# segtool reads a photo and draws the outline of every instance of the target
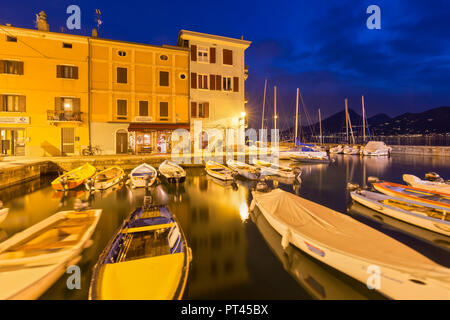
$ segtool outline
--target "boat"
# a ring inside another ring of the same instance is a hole
[[[329,157],[330,156],[322,156],[304,155],[294,155],[290,157],[291,160],[297,162],[309,163],[326,164],[330,163],[331,161]]]
[[[68,172],[60,176],[53,180],[51,184],[53,188],[58,191],[70,190],[76,188],[86,182],[87,179],[91,177],[96,173],[96,168],[87,163],[82,166]]]
[[[124,171],[120,167],[114,166],[116,167],[111,167],[97,173],[86,181],[85,186],[88,191],[105,190],[119,183],[124,179],[125,175]]]
[[[208,161],[205,166],[206,173],[213,177],[223,181],[230,181],[234,180],[233,174],[233,170],[229,168],[228,167],[213,161]]]
[[[290,243],[311,256],[337,270],[344,273],[376,290],[387,298],[396,299],[450,299],[450,270],[434,262],[398,241],[348,216],[280,189],[276,189],[266,193],[253,191],[252,210],[258,207],[271,226],[282,236],[281,244],[286,249]]]
[[[235,171],[241,176],[247,179],[252,180],[257,180],[263,176],[262,174],[262,170],[252,165],[246,164],[246,163],[234,160],[229,160],[228,159],[227,164],[231,169]]]
[[[374,222],[381,224],[381,230],[394,230],[402,233],[415,240],[416,244],[418,239],[420,241],[425,241],[435,246],[438,246],[446,250],[450,254],[450,237],[434,232],[428,230],[397,219],[387,215],[382,214],[363,205],[353,201],[347,210],[350,215],[358,215],[369,219]]]
[[[447,214],[448,208],[430,205],[426,206],[419,202],[407,200],[364,190],[358,190],[351,193],[351,198],[355,201],[363,205],[383,214],[428,230],[433,231],[450,237],[450,213]]]
[[[382,296],[371,291],[364,285],[345,275],[314,259],[294,246],[290,246],[283,250],[281,243],[281,236],[268,222],[266,218],[261,214],[259,210],[256,210],[251,213],[250,217],[257,227],[269,247],[273,253],[280,261],[283,267],[308,293],[312,297],[317,300],[366,300],[370,298],[382,298]]]
[[[344,147],[342,145],[338,145],[338,146],[333,147],[329,149],[330,154],[342,154],[344,150]]]
[[[261,169],[263,175],[274,176],[272,175],[278,176],[289,179],[292,179],[296,177],[296,175],[293,168],[287,166],[283,166],[278,164],[273,163],[262,160],[257,159],[253,158],[252,162],[256,167]],[[300,170],[298,174],[301,174],[301,170]]]
[[[354,145],[355,146],[345,146],[343,150],[343,154],[350,155],[359,155],[360,153],[360,148],[358,146]]]
[[[9,208],[2,208],[0,205],[0,224],[5,220],[9,212]]]
[[[130,174],[130,179],[131,185],[133,188],[150,186],[154,183],[157,177],[157,172],[155,168],[145,163],[143,163],[132,170]]]
[[[187,245],[185,236],[176,219],[170,212],[167,206],[152,205],[138,208],[125,220],[116,235],[109,243],[102,253],[94,269],[89,292],[89,299],[94,300],[178,300],[182,298],[187,281],[192,254],[190,249]]]
[[[186,173],[184,169],[182,167],[175,163],[168,160],[166,160],[160,164],[159,169],[160,174],[165,178],[168,183],[182,183],[185,181],[186,177]]]
[[[416,176],[408,174],[404,174],[403,176],[403,180],[409,185],[413,187],[420,188],[429,191],[447,194],[450,196],[450,185],[449,183],[433,181],[423,180]]]
[[[74,265],[80,260],[83,249],[90,245],[89,241],[98,223],[102,210],[88,210],[83,212],[73,211],[65,211],[59,212],[8,239],[0,244],[0,299],[29,300],[38,298],[58,280],[66,271],[68,267]]]
[[[392,150],[392,148],[387,146],[384,142],[380,141],[369,141],[362,149],[362,154],[365,156],[389,156]]]
[[[429,191],[419,188],[411,187],[404,185],[388,182],[376,182],[372,184],[375,190],[384,194],[395,197],[402,198],[415,201],[427,205],[433,205],[448,208],[450,208],[450,194],[443,194],[435,192]]]

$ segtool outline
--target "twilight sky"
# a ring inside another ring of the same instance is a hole
[[[278,105],[281,122],[290,122],[295,112],[295,89],[299,87],[312,120],[317,119],[317,108],[321,109],[323,118],[344,109],[344,98],[349,98],[349,106],[359,112],[361,105],[361,94],[365,95],[367,114],[371,116],[382,112],[392,116],[407,112],[419,112],[431,108],[450,104],[450,2],[445,0],[424,1],[420,0],[380,0],[360,1],[338,0],[292,1],[287,0],[265,1],[228,0],[224,1],[173,1],[163,0],[134,1],[90,0],[52,1],[38,0],[25,1],[3,0],[0,15],[0,24],[10,23],[18,27],[34,28],[35,14],[42,10],[47,13],[51,31],[59,31],[67,19],[66,8],[73,4],[80,6],[82,13],[82,29],[65,32],[88,35],[95,24],[95,8],[101,9],[103,24],[99,35],[106,38],[154,44],[176,44],[178,30],[184,29],[238,38],[242,35],[253,43],[247,51],[246,62],[250,69],[250,76],[245,85],[249,95],[248,113],[252,124],[259,125],[263,93],[264,79],[268,78],[268,110],[273,107],[273,86],[278,85]],[[366,26],[366,8],[373,3],[381,8],[381,30],[369,30]]]

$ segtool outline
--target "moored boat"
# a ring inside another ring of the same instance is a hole
[[[187,281],[192,254],[190,249],[187,245],[185,237],[174,215],[172,215],[166,206],[153,206],[137,208],[122,225],[117,234],[110,242],[102,253],[94,269],[88,298],[95,300],[169,300],[182,298]]]
[[[289,179],[293,179],[296,175],[293,168],[269,162],[262,160],[257,159],[253,159],[252,161],[255,166],[261,169],[263,175],[274,175]],[[301,171],[298,173],[301,174]]]
[[[2,208],[1,204],[0,207],[0,224],[5,220],[9,212],[9,208]]]
[[[120,167],[114,166],[116,167],[111,167],[97,173],[92,177],[87,179],[85,186],[87,190],[93,190],[91,191],[100,190],[105,190],[119,183],[124,179],[125,175],[124,171]]]
[[[215,178],[219,179],[223,181],[230,181],[234,180],[233,174],[233,170],[224,165],[221,164],[213,161],[208,161],[205,166],[205,171],[206,169],[207,174]]]
[[[165,178],[168,183],[181,183],[185,181],[186,177],[186,173],[184,169],[182,167],[175,163],[168,160],[166,160],[160,164],[159,169],[160,174]]]
[[[134,188],[150,186],[154,183],[157,177],[157,172],[155,168],[150,165],[143,163],[132,170],[130,174],[130,178],[131,186]]]
[[[413,187],[420,188],[426,190],[450,195],[450,184],[442,182],[423,180],[416,176],[408,174],[404,174],[403,176],[403,180],[409,185]]]
[[[86,182],[87,179],[91,177],[96,173],[96,168],[87,163],[82,166],[68,172],[60,176],[53,180],[51,184],[54,189],[58,191],[62,191],[76,188]]]
[[[310,163],[323,164],[327,164],[331,162],[330,158],[327,156],[321,156],[303,155],[294,155],[290,157],[291,160],[297,162]]]
[[[343,154],[350,155],[359,155],[360,153],[360,148],[358,146],[354,145],[355,146],[345,146],[343,150]]]
[[[262,174],[262,170],[252,165],[246,164],[246,163],[234,160],[229,160],[228,159],[227,164],[231,169],[235,171],[241,176],[247,179],[252,180],[257,180],[263,176]]]
[[[387,146],[384,142],[380,141],[369,141],[362,149],[362,154],[366,156],[389,156],[391,152],[392,148]]]
[[[329,149],[330,154],[342,154],[344,150],[344,147],[342,145],[338,145],[338,146],[333,147]]]
[[[450,194],[443,194],[435,192],[429,191],[419,188],[411,187],[404,185],[388,182],[376,182],[372,184],[375,189],[380,192],[387,195],[411,200],[428,205],[432,205],[450,208]]]
[[[422,228],[448,236],[450,236],[450,213],[445,212],[448,208],[431,205],[426,206],[419,202],[407,200],[364,190],[360,190],[351,192],[351,198],[355,201],[363,205],[381,213]]]
[[[37,299],[65,273],[68,267],[77,263],[84,248],[89,245],[89,240],[98,223],[102,210],[88,210],[83,212],[70,211],[59,212],[31,227],[13,236],[0,244],[0,299],[18,299],[22,300]]]
[[[370,286],[390,299],[450,299],[450,270],[430,260],[416,251],[384,234],[369,227],[345,215],[318,204],[278,189],[268,193],[252,192],[253,198],[251,209],[257,206],[269,223],[282,237],[282,246],[286,247],[291,244],[313,257],[361,282]]]

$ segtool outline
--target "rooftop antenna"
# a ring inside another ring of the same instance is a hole
[[[97,30],[99,34],[100,28],[100,27],[103,22],[101,19],[101,11],[98,9],[96,9],[96,13],[97,17],[96,19],[97,25]]]

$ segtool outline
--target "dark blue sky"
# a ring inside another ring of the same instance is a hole
[[[248,107],[251,120],[257,122],[261,108],[264,83],[266,76],[269,82],[268,109],[273,107],[273,86],[278,85],[280,116],[287,122],[295,113],[295,90],[299,86],[311,117],[316,120],[317,108],[321,108],[323,118],[344,109],[344,98],[349,98],[349,106],[358,111],[361,107],[361,94],[365,95],[368,116],[383,112],[393,116],[406,112],[419,112],[431,108],[450,104],[450,2],[437,0],[351,1],[344,0],[334,1],[247,1],[243,0],[213,1],[111,1],[102,0],[82,1],[21,1],[3,0],[0,15],[0,24],[9,23],[19,27],[33,27],[34,15],[41,10],[46,11],[52,32],[58,31],[68,17],[65,12],[68,5],[74,4],[79,5],[82,11],[82,30],[69,33],[88,34],[95,25],[95,8],[102,10],[103,23],[100,36],[107,38],[154,44],[176,44],[178,30],[185,29],[233,37],[244,35],[245,39],[253,42],[247,52],[246,61],[250,68],[250,76],[246,84],[250,99]],[[367,30],[366,25],[366,7],[376,3],[381,9],[381,30]]]

